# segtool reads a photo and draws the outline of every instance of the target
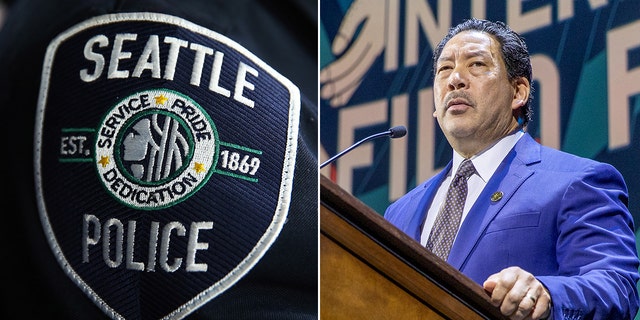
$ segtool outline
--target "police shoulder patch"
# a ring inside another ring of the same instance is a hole
[[[67,275],[110,317],[132,319],[182,318],[232,286],[258,262],[278,236],[287,218],[296,156],[300,99],[297,87],[239,44],[217,33],[177,17],[155,13],[123,13],[99,16],[78,24],[55,38],[49,46],[45,57],[37,115],[34,165],[39,213],[50,246]]]

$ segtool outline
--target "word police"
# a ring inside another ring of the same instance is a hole
[[[131,220],[126,223],[126,228],[122,221],[112,218],[102,223],[95,215],[85,214],[83,221],[82,249],[83,263],[90,263],[90,253],[93,247],[100,252],[104,263],[111,268],[117,268],[124,265],[125,269],[151,272],[156,271],[157,266],[167,272],[174,272],[184,265],[184,269],[188,272],[206,272],[208,268],[207,263],[196,263],[196,255],[198,251],[206,251],[209,247],[208,243],[199,241],[200,232],[213,229],[213,222],[209,221],[201,222],[192,222],[189,229],[179,222],[173,220],[161,227],[160,222],[152,221],[149,230],[149,244],[139,253],[134,252],[136,235],[136,220]],[[136,261],[136,257],[147,255],[145,261]],[[180,256],[184,246],[184,239],[187,243],[186,253]],[[172,246],[172,241],[177,241],[182,243]]]
[[[115,35],[108,60],[96,48],[109,48],[111,39],[104,35],[96,35],[89,39],[84,46],[84,57],[94,66],[80,70],[80,79],[85,82],[91,82],[101,77],[106,68],[106,79],[124,79],[132,77],[140,77],[146,72],[150,72],[152,78],[163,79],[173,81],[177,65],[183,66],[184,62],[180,60],[181,54],[181,49],[191,50],[193,55],[193,63],[190,74],[190,85],[200,86],[205,62],[212,55],[212,65],[208,88],[213,92],[229,98],[231,97],[231,90],[221,86],[220,81],[223,67],[228,68],[225,64],[224,53],[202,45],[173,37],[165,36],[163,40],[163,48],[168,49],[166,60],[162,69],[160,56],[161,48],[159,35],[150,35],[146,41],[144,48],[138,57],[133,57],[133,52],[124,49],[126,42],[138,42],[138,35],[134,33],[121,33]],[[233,89],[233,99],[249,107],[253,108],[256,103],[245,95],[245,89],[254,90],[256,85],[249,81],[248,74],[256,78],[259,76],[258,71],[245,63],[239,62],[236,72],[235,85]],[[131,70],[122,70],[121,62],[130,59],[136,59],[135,69]]]

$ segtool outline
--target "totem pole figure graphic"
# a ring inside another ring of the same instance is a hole
[[[148,117],[145,117],[137,121],[131,128],[123,140],[123,162],[126,162],[128,169],[132,176],[144,182],[157,182],[167,178],[181,167],[185,158],[189,153],[189,144],[180,129],[180,122],[168,115],[164,116],[155,113]]]

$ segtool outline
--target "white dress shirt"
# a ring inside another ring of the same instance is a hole
[[[514,133],[503,138],[492,146],[476,155],[470,158],[477,172],[468,179],[468,191],[460,224],[461,226],[468,213],[487,183],[498,167],[501,162],[524,134],[521,130]],[[455,173],[464,159],[461,155],[454,151],[452,168],[445,179],[439,187],[435,196],[428,210],[427,216],[423,226],[421,237],[421,244],[425,246],[438,213],[445,200],[447,191],[451,182],[453,176],[452,172]]]

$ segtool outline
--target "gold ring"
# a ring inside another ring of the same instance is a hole
[[[527,295],[527,297],[531,299],[534,304],[538,301],[537,300],[534,296],[531,295]]]

